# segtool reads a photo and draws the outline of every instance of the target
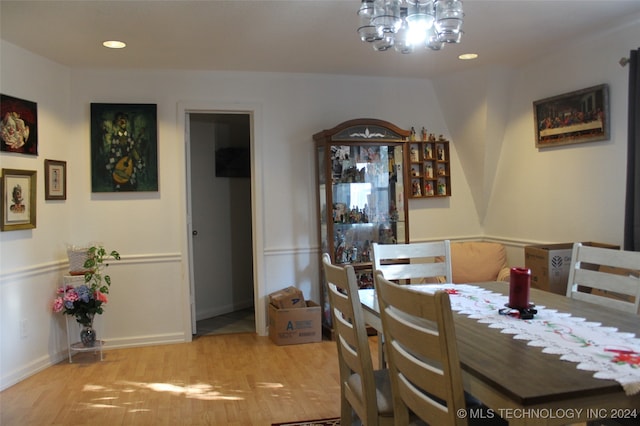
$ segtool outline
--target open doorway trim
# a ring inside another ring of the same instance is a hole
[[[185,209],[184,224],[183,253],[187,254],[183,261],[184,278],[183,285],[184,331],[188,341],[195,332],[195,307],[193,273],[193,262],[191,205],[189,197],[191,185],[190,180],[190,152],[187,115],[193,113],[208,113],[217,114],[240,113],[250,115],[251,151],[251,189],[253,258],[254,280],[254,301],[256,321],[256,331],[259,336],[267,336],[266,307],[261,301],[265,290],[265,281],[263,239],[264,232],[263,213],[262,162],[262,105],[254,103],[227,103],[200,101],[186,101],[178,103],[177,117],[178,129],[182,129],[185,147],[185,192],[184,203]]]

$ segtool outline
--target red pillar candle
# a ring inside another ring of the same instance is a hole
[[[509,305],[510,308],[517,309],[525,309],[529,307],[529,294],[531,278],[531,270],[527,268],[513,267],[510,271]]]

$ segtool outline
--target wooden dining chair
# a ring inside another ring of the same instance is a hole
[[[349,265],[342,267],[331,264],[330,256],[325,253],[322,258],[324,271],[328,287],[328,292],[339,359],[341,390],[341,425],[353,425],[353,411],[363,425],[394,425],[392,394],[388,369],[374,370],[367,333],[358,292],[357,280],[353,267]]]
[[[449,240],[442,241],[402,244],[383,244],[373,243],[372,253],[374,274],[378,271],[382,271],[386,279],[408,284],[413,283],[439,283],[444,276],[444,282],[452,283],[451,249]]]
[[[631,313],[640,314],[639,308],[640,304],[640,252],[625,251],[584,245],[580,243],[574,243],[566,296],[585,301],[598,304]]]
[[[460,415],[458,410],[465,409],[466,405],[449,296],[445,291],[436,291],[432,293],[421,292],[393,283],[385,278],[381,272],[376,272],[375,284],[384,334],[394,399],[394,412],[397,420],[396,424],[408,424],[411,412],[430,425],[467,425],[466,417]]]

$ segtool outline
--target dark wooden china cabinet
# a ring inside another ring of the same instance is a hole
[[[391,123],[376,119],[356,119],[344,122],[332,128],[313,135],[316,153],[319,238],[322,253],[329,253],[333,264],[349,264],[354,267],[361,288],[373,287],[371,255],[372,242],[385,243],[407,243],[409,239],[407,188],[407,142],[411,132],[400,128]],[[321,276],[321,302],[323,309],[323,328],[330,333],[332,329],[325,279]]]

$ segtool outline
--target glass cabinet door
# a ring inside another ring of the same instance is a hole
[[[328,244],[333,250],[330,254],[335,264],[358,264],[370,261],[371,242],[390,243],[405,242],[404,193],[402,166],[403,147],[399,145],[332,145],[330,158],[331,164],[331,216],[328,221],[332,224],[332,234],[333,242]]]

